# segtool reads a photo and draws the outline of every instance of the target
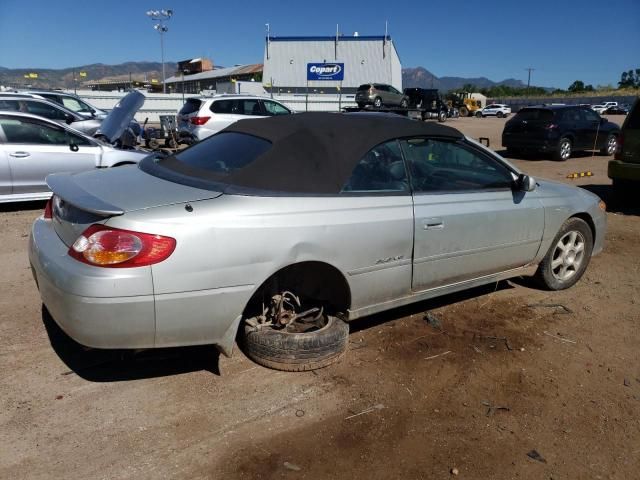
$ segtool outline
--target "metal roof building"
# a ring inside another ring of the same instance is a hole
[[[231,80],[237,80],[250,81],[253,79],[259,81],[262,70],[262,64],[251,64],[247,65],[241,65],[204,71],[199,73],[183,75],[175,75],[166,79],[167,91],[171,93],[178,93],[182,92],[191,93],[198,93],[204,90],[215,90],[218,82],[228,82]]]
[[[325,93],[336,93],[339,87],[343,93],[354,93],[359,85],[370,82],[390,84],[402,91],[402,76],[400,59],[392,39],[388,36],[359,36],[355,33],[354,36],[277,37],[267,36],[265,44],[263,82],[266,90],[276,93],[303,93],[311,89]]]

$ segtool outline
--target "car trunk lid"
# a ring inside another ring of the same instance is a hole
[[[88,226],[98,223],[103,225],[109,218],[138,210],[154,208],[169,205],[205,200],[219,197],[223,193],[195,188],[155,177],[140,170],[135,166],[125,166],[110,169],[89,171],[77,174],[55,174],[47,176],[47,183],[54,194],[52,201],[52,218],[57,234],[67,245],[71,245]]]

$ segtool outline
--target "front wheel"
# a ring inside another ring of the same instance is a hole
[[[479,118],[483,117],[482,113],[479,111],[478,112],[477,111],[475,115],[478,119]]]
[[[503,118],[504,116],[503,112],[499,112],[501,111],[497,112],[496,116],[499,118]]]
[[[547,253],[539,266],[534,278],[540,286],[550,290],[561,290],[573,286],[583,275],[590,261],[593,245],[593,235],[591,229],[583,219],[573,217],[567,220],[562,226],[553,241]]]
[[[565,161],[569,159],[571,155],[572,151],[572,141],[568,138],[562,137],[559,142],[555,153],[554,154],[554,159],[561,161]]]
[[[376,97],[374,100],[373,104],[375,108],[379,108],[382,107],[383,103],[381,98],[380,97]]]
[[[607,138],[605,143],[600,152],[603,155],[607,155],[609,156],[615,154],[618,145],[618,141],[616,135],[610,134]]]
[[[469,111],[467,107],[463,106],[459,108],[459,116],[463,117],[467,117],[469,115]]]
[[[334,316],[322,315],[322,322],[316,327],[305,330],[285,328],[279,329],[263,326],[245,325],[244,334],[244,342],[246,354],[255,362],[266,367],[284,371],[306,371],[313,370],[327,366],[339,360],[346,351],[348,340],[349,328],[347,323]]]
[[[407,99],[402,99],[400,103],[400,107],[402,108],[406,108],[408,107],[408,103]]]
[[[438,121],[442,123],[446,121],[447,117],[447,115],[445,111],[440,111],[438,115]]]

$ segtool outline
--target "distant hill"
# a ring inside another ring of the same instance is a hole
[[[402,73],[403,87],[407,88],[411,87],[434,88],[444,92],[461,88],[464,84],[472,84],[479,88],[488,88],[497,85],[503,85],[518,88],[527,86],[522,81],[514,79],[508,79],[497,82],[492,81],[485,77],[470,78],[458,77],[438,77],[422,67],[417,67],[413,68],[406,68],[402,69]]]
[[[108,80],[128,80],[130,74],[133,80],[141,80],[155,78],[162,79],[162,64],[158,62],[127,62],[116,65],[108,65],[100,63],[60,69],[46,69],[32,68],[10,69],[0,66],[0,85],[14,85],[18,86],[30,84],[35,87],[50,88],[74,88],[73,74],[75,69],[78,86],[82,83],[87,81]],[[177,68],[177,64],[173,62],[165,62],[166,77],[173,75]],[[38,73],[38,79],[27,79],[23,76],[30,73]],[[78,76],[81,71],[87,73],[86,77]]]

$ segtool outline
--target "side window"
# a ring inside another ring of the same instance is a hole
[[[238,114],[259,116],[264,115],[264,113],[261,107],[260,102],[256,99],[246,99],[240,101],[241,107],[239,112],[237,112]]]
[[[401,141],[402,150],[407,158],[411,175],[412,190],[417,193],[450,192],[507,189],[511,188],[513,180],[511,172],[506,167],[496,160],[463,144],[439,140],[422,138]]]
[[[21,107],[18,101],[16,100],[4,100],[0,99],[0,110],[7,111],[21,111]]]
[[[67,108],[73,111],[78,112],[83,111],[83,107],[79,101],[73,98],[67,97],[62,97],[62,104]]]
[[[65,120],[64,113],[53,106],[45,103],[37,102],[25,101],[27,112],[37,115],[50,119],[55,120]]]
[[[70,144],[66,132],[63,128],[57,128],[42,124],[33,120],[13,119],[1,119],[0,123],[7,139],[7,143],[12,144],[66,145],[64,144]]]
[[[273,115],[271,116],[280,115],[286,115],[292,113],[288,109],[281,105],[275,102],[267,100],[264,100],[263,103],[267,113],[267,115]]]
[[[392,86],[389,86],[389,90],[391,93],[400,94],[400,92]]]
[[[584,109],[580,110],[582,114],[584,119],[589,122],[598,122],[600,121],[600,117],[594,112],[590,110]]]
[[[384,193],[409,192],[406,170],[398,143],[396,140],[375,146],[357,164],[342,191],[344,193]]]
[[[228,114],[232,113],[233,105],[233,100],[220,100],[213,102],[209,109],[214,113],[223,114]]]

